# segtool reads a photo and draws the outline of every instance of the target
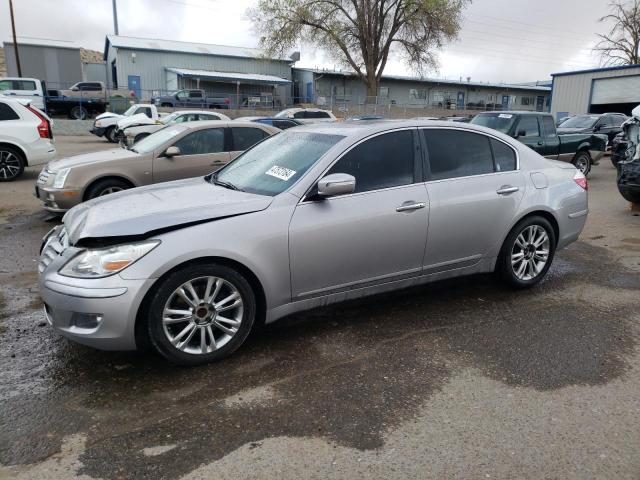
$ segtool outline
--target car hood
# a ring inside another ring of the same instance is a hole
[[[104,240],[110,237],[139,236],[167,229],[200,223],[226,217],[250,213],[266,209],[274,201],[272,197],[231,190],[210,184],[206,179],[200,177],[152,185],[120,192],[83,203],[69,210],[63,218],[71,244],[87,238]]]
[[[592,129],[588,128],[578,128],[558,127],[557,129],[557,133],[561,135],[562,134],[569,134],[588,133],[593,133]]]
[[[111,112],[105,112],[101,114],[100,114],[95,117],[95,120],[98,120],[106,118],[117,117],[122,117],[122,115]]]
[[[153,124],[157,122],[142,113],[123,118],[117,121],[117,125],[119,129],[123,129],[135,124],[138,125],[149,124]]]
[[[122,159],[129,158],[136,158],[141,155],[125,148],[115,148],[109,150],[77,155],[70,157],[64,158],[50,162],[48,166],[51,172],[56,172],[64,168],[77,167],[95,163]]]

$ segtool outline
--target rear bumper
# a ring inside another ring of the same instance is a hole
[[[55,159],[57,154],[55,145],[51,139],[40,139],[30,145],[29,145],[27,162],[28,166],[33,166],[45,164],[54,159]]]

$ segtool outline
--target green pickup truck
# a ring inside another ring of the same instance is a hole
[[[537,112],[497,111],[481,113],[475,116],[470,123],[483,126],[497,130],[518,140],[547,158],[571,162],[587,176],[593,165],[597,164],[605,152],[607,141],[607,136],[598,134],[574,134],[558,135],[552,114]]]

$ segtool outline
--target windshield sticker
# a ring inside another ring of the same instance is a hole
[[[266,174],[282,180],[286,181],[293,177],[297,172],[284,167],[276,166],[272,166],[269,170],[265,172]]]
[[[512,118],[513,115],[511,114],[499,114],[499,118],[504,118],[508,119]]]

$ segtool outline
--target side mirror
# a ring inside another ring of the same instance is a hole
[[[595,130],[596,131],[598,131],[602,129],[603,128],[609,126],[605,123],[601,123],[603,124],[596,125]]]
[[[329,197],[353,193],[355,191],[356,179],[352,175],[340,173],[334,173],[326,176],[319,181],[317,186],[318,188],[318,195],[321,197]]]
[[[526,136],[526,131],[524,130],[519,130],[516,135],[516,138],[522,137]]]
[[[180,151],[179,147],[173,146],[169,146],[165,151],[164,156],[168,158],[172,158],[172,157],[181,155],[181,151]]]

